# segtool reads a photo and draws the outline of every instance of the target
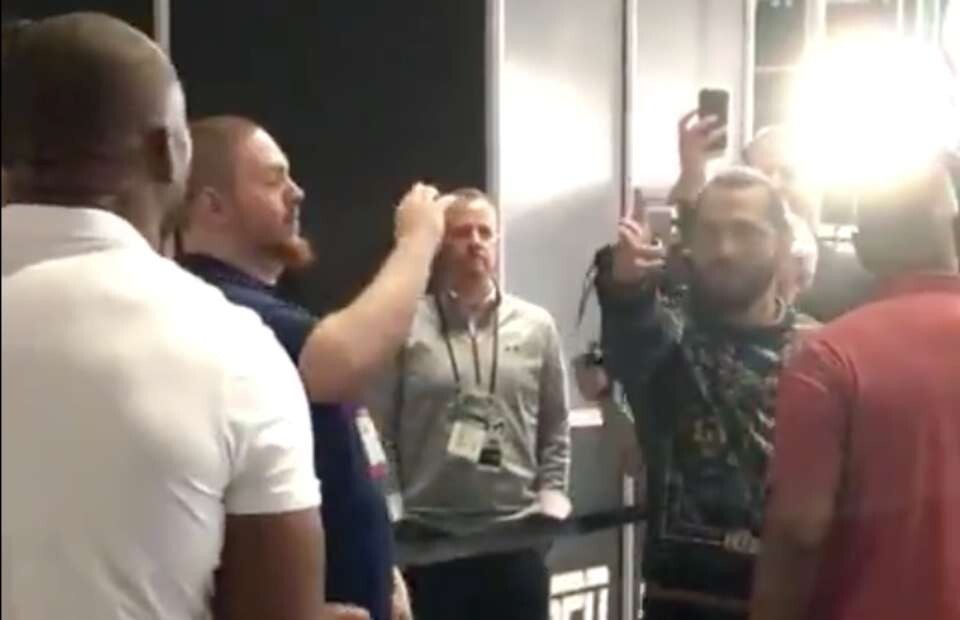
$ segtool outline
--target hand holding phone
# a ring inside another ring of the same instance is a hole
[[[649,206],[646,211],[646,224],[650,232],[653,241],[668,247],[673,244],[674,236],[673,232],[675,216],[674,206],[666,205]]]
[[[712,126],[712,130],[723,129],[724,131],[708,145],[708,150],[715,152],[726,150],[728,143],[726,129],[728,124],[729,104],[729,94],[726,90],[716,89],[702,89],[698,95],[698,106],[697,115],[701,120],[711,117],[716,119]]]
[[[640,213],[634,213],[620,221],[618,228],[618,243],[613,247],[611,273],[613,282],[624,285],[637,284],[649,281],[655,277],[665,264],[666,250],[662,244],[653,239],[652,232],[646,219],[646,210],[642,209]]]

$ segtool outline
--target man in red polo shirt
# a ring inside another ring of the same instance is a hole
[[[802,348],[785,370],[778,397],[776,444],[762,554],[757,568],[752,608],[754,620],[883,620],[887,619],[950,620],[960,619],[960,280],[955,239],[957,204],[946,170],[939,166],[894,190],[863,197],[859,220],[858,253],[865,266],[881,278],[874,301],[823,328]]]

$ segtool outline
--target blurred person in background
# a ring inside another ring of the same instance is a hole
[[[624,387],[646,465],[649,516],[642,568],[645,582],[644,619],[745,619],[766,496],[766,479],[775,423],[773,409],[780,363],[795,338],[815,324],[779,297],[778,270],[790,251],[792,236],[785,203],[767,176],[748,168],[735,168],[718,173],[700,192],[683,233],[690,254],[691,278],[688,293],[677,299],[660,292],[665,264],[665,247],[653,242],[646,221],[622,220],[619,240],[606,267],[599,267],[598,288],[601,303],[603,359],[610,376]]]
[[[432,292],[420,300],[412,330],[395,363],[370,398],[371,410],[380,424],[402,502],[401,530],[426,537],[456,537],[486,531],[500,524],[526,518],[564,518],[571,512],[567,492],[571,451],[566,379],[559,335],[552,317],[542,308],[500,290],[497,281],[499,214],[490,199],[477,189],[453,191],[454,201],[447,212],[446,235],[435,265]],[[530,547],[407,568],[415,617],[419,620],[514,618],[541,620],[548,618],[549,578],[543,549]]]
[[[65,618],[144,619],[314,620],[323,617],[323,529],[317,512],[320,488],[312,467],[307,403],[295,371],[272,336],[253,315],[226,302],[222,296],[155,252],[182,204],[192,154],[184,97],[175,69],[157,45],[133,27],[105,15],[77,13],[42,20],[27,27],[3,65],[2,162],[8,174],[10,204],[0,212],[2,244],[2,617],[56,620]]]
[[[324,488],[323,520],[328,536],[326,589],[329,600],[360,607],[375,620],[409,619],[409,607],[400,573],[394,569],[392,530],[382,486],[386,463],[375,427],[366,412],[355,404],[368,381],[389,359],[409,332],[418,298],[426,288],[432,260],[443,235],[445,199],[438,200],[436,189],[417,183],[403,199],[396,211],[396,244],[376,277],[349,306],[321,318],[278,295],[276,281],[285,270],[306,266],[313,258],[311,245],[300,233],[300,211],[306,195],[292,178],[290,164],[281,148],[264,128],[247,119],[231,116],[200,119],[191,125],[195,154],[182,233],[181,265],[222,290],[231,302],[253,309],[271,329],[297,367],[311,404],[316,469]]]
[[[807,342],[785,369],[779,393],[772,489],[752,605],[753,620],[840,620],[920,618],[927,620],[960,619],[960,278],[956,251],[960,245],[956,197],[945,168],[937,164],[916,179],[862,193],[859,201],[857,251],[861,261],[878,277],[878,291],[868,303],[825,327]]]
[[[816,234],[820,224],[821,199],[816,189],[802,179],[792,158],[789,132],[786,126],[769,126],[758,131],[742,153],[743,163],[764,173],[783,195],[789,208],[789,217],[794,237],[790,257],[784,261],[780,277],[781,295],[787,299],[796,300],[799,308],[819,320],[829,320],[858,305],[868,296],[872,285],[872,278],[859,264],[855,256],[817,238]],[[681,174],[671,191],[669,200],[679,206],[682,222],[689,206],[707,181],[707,165],[710,160],[723,154],[710,147],[727,130],[716,125],[716,119],[710,117],[698,119],[695,111],[683,116],[678,126],[678,140],[681,168]]]

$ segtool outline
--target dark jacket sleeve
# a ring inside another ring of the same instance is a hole
[[[607,274],[600,273],[597,280],[597,289],[601,310],[601,343],[607,372],[624,387],[636,416],[645,408],[638,400],[652,374],[678,343],[682,332],[682,325],[676,314],[665,307],[654,286],[641,286],[625,287],[613,283]]]

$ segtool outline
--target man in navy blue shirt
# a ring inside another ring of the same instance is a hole
[[[222,290],[229,300],[257,311],[298,366],[311,403],[317,473],[323,485],[322,515],[328,538],[326,592],[328,600],[364,608],[374,620],[409,618],[409,606],[393,564],[392,528],[379,479],[386,474],[385,458],[369,416],[346,403],[356,402],[367,382],[396,351],[410,329],[417,300],[426,287],[431,262],[443,234],[445,201],[434,188],[416,184],[397,208],[395,248],[372,283],[349,307],[321,318],[278,296],[274,284],[285,269],[305,266],[312,258],[309,243],[299,235],[299,210],[305,194],[290,176],[289,164],[282,150],[265,130],[249,120],[236,117],[213,117],[193,123],[194,162],[182,234],[182,265]]]

